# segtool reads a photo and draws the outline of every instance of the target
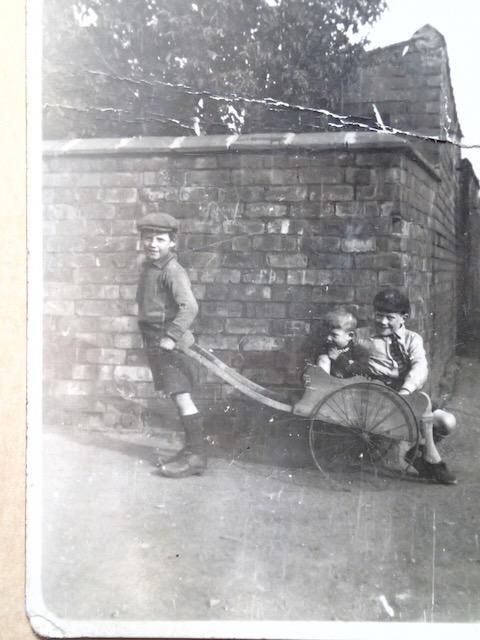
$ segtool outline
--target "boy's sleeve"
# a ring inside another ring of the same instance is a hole
[[[191,288],[191,284],[188,276],[185,270],[180,265],[176,265],[175,269],[170,270],[167,277],[172,295],[178,307],[178,312],[174,319],[166,326],[166,334],[177,342],[189,328],[193,322],[198,312],[198,305]]]
[[[402,389],[411,393],[421,388],[427,380],[428,374],[428,365],[422,337],[418,334],[414,334],[407,348],[407,353],[410,363],[410,368],[406,376],[401,388]]]

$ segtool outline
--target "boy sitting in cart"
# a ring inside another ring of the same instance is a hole
[[[408,395],[421,389],[427,380],[428,372],[428,365],[422,337],[417,333],[406,328],[405,324],[410,314],[410,302],[407,296],[395,289],[385,289],[376,295],[373,302],[374,310],[374,330],[361,329],[357,340],[358,344],[369,350],[367,377],[381,381],[401,395]],[[449,470],[436,450],[427,452],[424,445],[419,446],[419,454],[415,456],[415,450],[408,451],[404,459],[415,468],[420,476],[444,484],[456,484],[456,478]],[[455,429],[456,423],[455,417],[450,413],[436,408],[433,412],[433,424],[434,442],[448,435]]]

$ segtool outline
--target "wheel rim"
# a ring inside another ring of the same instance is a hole
[[[312,414],[309,433],[309,443],[312,456],[317,467],[324,475],[328,471],[340,471],[354,467],[373,466],[385,466],[389,455],[402,446],[417,449],[419,434],[416,419],[408,403],[400,396],[386,387],[377,383],[356,383],[330,393],[318,404]]]

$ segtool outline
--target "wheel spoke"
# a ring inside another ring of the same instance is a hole
[[[339,472],[343,466],[357,466],[361,463],[367,467],[377,468],[386,464],[385,458],[402,440],[414,444],[418,439],[418,428],[412,411],[391,389],[372,383],[355,383],[332,392],[321,401],[314,411],[315,419],[310,420],[310,449],[316,465],[322,472],[330,466],[332,473],[334,464]],[[322,427],[316,426],[320,423]]]

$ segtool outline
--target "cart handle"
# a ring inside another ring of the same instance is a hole
[[[274,409],[285,412],[293,413],[293,405],[278,401],[266,395],[267,390],[251,381],[229,367],[220,360],[211,354],[207,355],[201,352],[199,348],[194,349],[187,347],[182,347],[179,350],[209,370],[246,396]]]

